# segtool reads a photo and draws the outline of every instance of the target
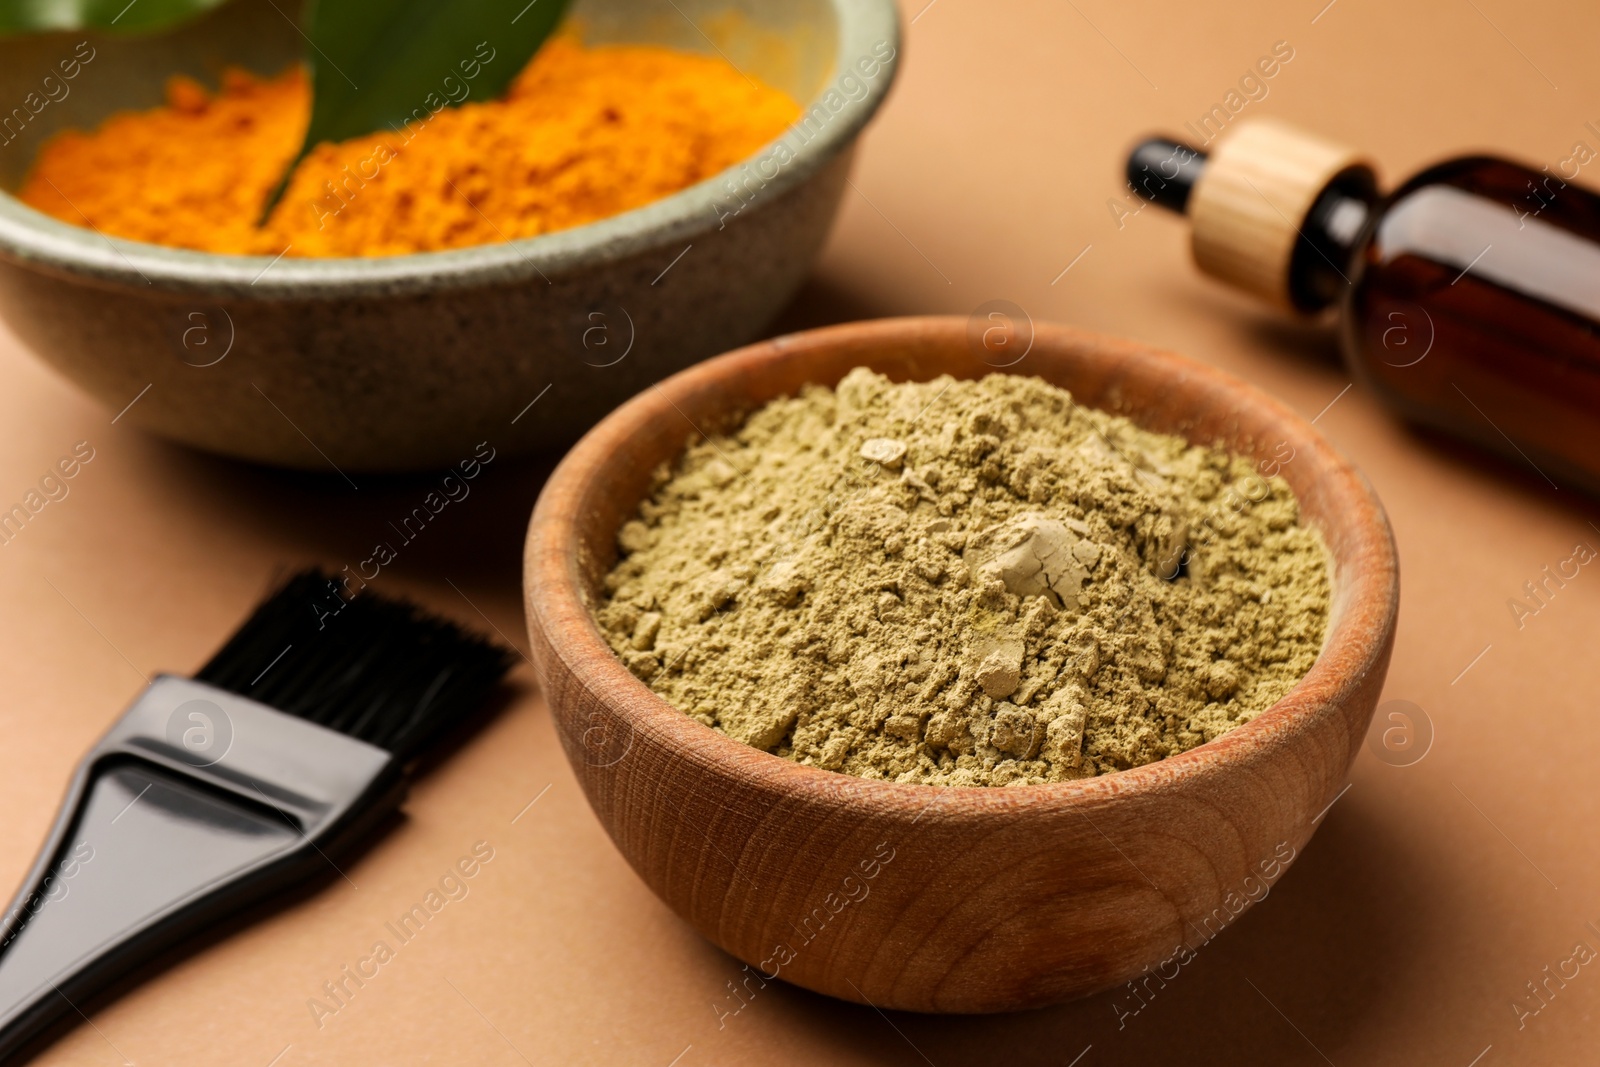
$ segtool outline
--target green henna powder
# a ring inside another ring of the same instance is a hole
[[[1187,442],[1074,403],[1069,393],[1037,379],[1008,375],[902,384],[857,368],[834,390],[816,387],[766,405],[730,435],[690,444],[675,464],[659,469],[651,496],[619,534],[620,560],[608,577],[597,619],[610,645],[630,670],[675,707],[733,738],[800,763],[875,779],[950,785],[1020,785],[1082,778],[1150,763],[1209,741],[1273,705],[1311,668],[1328,625],[1329,555],[1277,470],[1294,455],[1286,444],[1260,463]]]

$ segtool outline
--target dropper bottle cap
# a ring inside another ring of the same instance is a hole
[[[1136,193],[1158,205],[1186,213],[1191,221],[1191,251],[1200,270],[1288,310],[1309,315],[1329,305],[1336,297],[1348,263],[1347,257],[1376,197],[1376,176],[1372,165],[1348,147],[1273,119],[1252,119],[1234,123],[1211,153],[1170,140],[1152,137],[1136,146],[1127,160],[1128,181]]]

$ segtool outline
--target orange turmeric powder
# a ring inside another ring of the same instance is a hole
[[[18,196],[27,204],[64,221],[134,240],[221,253],[304,256],[379,256],[464,247],[529,237],[594,221],[644,205],[687,187],[745,159],[781,132],[799,113],[796,103],[778,90],[755,83],[722,60],[648,46],[584,46],[568,36],[551,39],[500,99],[444,108],[401,129],[317,147],[297,168],[282,199],[263,226],[257,225],[263,204],[303,139],[311,105],[308,81],[299,67],[268,80],[230,69],[215,95],[187,77],[171,79],[164,108],[114,115],[93,132],[67,131],[46,142]]]

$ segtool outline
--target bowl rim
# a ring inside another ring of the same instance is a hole
[[[688,395],[734,373],[752,373],[763,363],[794,357],[798,351],[869,341],[900,345],[919,335],[948,345],[964,344],[968,319],[954,316],[916,316],[834,325],[757,342],[692,366],[641,392],[602,420],[561,460],[541,491],[529,524],[524,555],[524,599],[534,664],[548,701],[549,658],[629,730],[651,735],[674,754],[739,780],[739,786],[836,805],[864,803],[883,816],[916,819],[937,804],[945,815],[1009,817],[1021,809],[1037,814],[1070,810],[1078,814],[1118,797],[1165,793],[1285,744],[1323,717],[1340,714],[1373,672],[1386,669],[1398,611],[1398,558],[1386,513],[1369,483],[1307,420],[1261,390],[1205,363],[1142,343],[1036,321],[1034,349],[1098,347],[1146,373],[1180,371],[1203,391],[1255,409],[1275,422],[1334,494],[1323,529],[1337,528],[1346,539],[1343,552],[1329,544],[1331,568],[1348,568],[1332,591],[1333,619],[1310,671],[1271,707],[1212,741],[1153,763],[1093,778],[1022,786],[943,786],[868,779],[793,762],[737,741],[673,707],[628,670],[602,637],[584,595],[576,508],[587,483],[603,480],[609,458],[605,445],[677,410]]]
[[[486,285],[542,281],[723,228],[718,203],[728,200],[723,182],[791,136],[795,124],[730,168],[659,200],[594,222],[533,237],[465,248],[381,257],[284,257],[231,255],[171,247],[117,237],[55,219],[0,189],[0,255],[45,271],[142,292],[224,295],[255,300],[315,297],[390,296]],[[791,156],[759,190],[760,202],[769,202],[804,183],[848,147],[881,105],[897,75],[902,44],[899,11],[893,0],[829,0],[838,29],[832,67],[816,94],[802,105],[799,123],[820,107],[831,116],[813,138],[801,140]],[[822,101],[844,75],[885,41],[893,50],[876,77],[864,78],[865,92],[833,114]]]

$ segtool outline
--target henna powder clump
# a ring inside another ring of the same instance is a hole
[[[979,380],[897,384],[859,367],[833,390],[814,386],[764,406],[729,435],[691,442],[676,463],[658,468],[651,495],[619,533],[620,560],[607,577],[597,619],[611,647],[633,673],[680,710],[744,743],[801,763],[873,779],[948,785],[1023,785],[1082,778],[1151,763],[1209,741],[1269,708],[1311,668],[1328,626],[1329,556],[1316,530],[1300,523],[1296,498],[1278,472],[1294,451],[1281,443],[1260,463],[1138,427],[1126,419],[1076,405],[1068,392],[1035,378],[995,374]]]

